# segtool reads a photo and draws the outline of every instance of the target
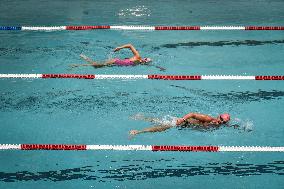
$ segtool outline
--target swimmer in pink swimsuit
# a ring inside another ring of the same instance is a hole
[[[116,58],[105,61],[102,63],[97,63],[97,62],[92,60],[86,56],[82,54],[79,56],[83,59],[89,63],[90,64],[79,64],[71,65],[71,67],[86,66],[92,66],[96,68],[98,68],[108,66],[115,66],[113,65],[120,66],[134,66],[140,64],[146,64],[150,62],[152,60],[149,58],[142,58],[139,53],[134,47],[134,46],[130,44],[128,44],[115,48],[114,52],[116,52],[124,48],[128,48],[132,51],[133,55],[133,57],[125,59],[122,59]]]
[[[148,128],[141,130],[133,130],[128,133],[132,136],[143,133],[152,132],[160,132],[164,131],[173,127],[185,127],[189,125],[190,126],[197,126],[205,128],[214,127],[219,127],[224,124],[228,124],[230,120],[230,114],[227,113],[221,114],[215,118],[205,114],[197,113],[189,113],[187,114],[181,118],[174,118],[173,116],[173,120],[169,122],[161,121],[159,119],[155,118],[149,118],[142,116],[136,117],[138,116],[134,117],[139,120],[143,120],[148,121],[154,123],[158,123],[158,125]]]

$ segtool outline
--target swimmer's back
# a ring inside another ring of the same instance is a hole
[[[124,60],[117,58],[116,57],[114,63],[118,66],[134,66],[135,65],[134,61],[131,61],[131,60],[127,58],[128,59],[122,59]]]

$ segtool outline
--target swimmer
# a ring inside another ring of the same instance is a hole
[[[197,113],[189,113],[187,114],[181,118],[176,118],[176,120],[174,124],[159,124],[150,128],[148,128],[138,131],[140,130],[132,130],[130,131],[130,135],[134,136],[135,135],[148,132],[161,132],[171,128],[175,126],[178,127],[184,127],[189,126],[187,127],[193,126],[197,126],[205,128],[214,127],[218,127],[222,125],[223,124],[227,124],[230,120],[230,115],[227,113],[221,114],[215,118],[205,114]],[[137,121],[137,119],[147,121],[154,123],[155,123],[159,122],[157,118],[147,118],[140,115],[138,116],[140,117],[135,117]]]
[[[80,57],[87,62],[89,63],[87,64],[75,64],[71,65],[71,67],[86,66],[92,66],[95,68],[99,68],[107,66],[134,66],[140,64],[147,64],[152,61],[150,58],[142,58],[139,53],[134,47],[134,46],[130,44],[126,44],[126,45],[121,46],[114,49],[114,52],[120,51],[122,49],[127,48],[131,50],[133,54],[133,57],[129,58],[123,59],[116,58],[105,61],[101,63],[99,63],[95,61],[92,60],[86,56],[82,54],[81,53]],[[160,66],[159,68],[161,69]]]

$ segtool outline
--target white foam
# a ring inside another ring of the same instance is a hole
[[[114,59],[114,54],[116,53],[112,51],[110,52],[109,52],[107,56],[108,60]]]
[[[244,131],[248,131],[249,132],[253,130],[253,125],[254,127],[253,121],[249,120],[245,120],[244,125],[243,123]]]
[[[158,118],[156,122],[155,120],[155,123],[163,125],[169,125],[174,127],[175,125],[176,127],[176,122],[178,118],[176,117],[174,117],[170,115],[167,115],[165,116],[161,119],[159,120]]]
[[[146,117],[143,113],[138,113],[130,117],[131,119],[138,120],[150,121],[152,123],[158,125],[168,125],[173,127],[176,126],[176,122],[178,118],[176,117],[170,116],[172,115],[167,115],[161,118],[150,118]]]
[[[253,121],[248,119],[244,120],[237,118],[235,118],[232,124],[235,125],[235,124],[241,126],[237,129],[242,130],[248,132],[252,131],[254,127]]]

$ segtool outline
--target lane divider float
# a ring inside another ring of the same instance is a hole
[[[48,79],[52,78],[69,79],[115,79],[130,80],[145,79],[166,80],[284,80],[284,75],[264,75],[252,76],[230,75],[161,75],[157,74],[151,75],[105,75],[95,74],[97,75],[91,74],[0,74],[0,78],[39,78]]]
[[[73,144],[0,144],[0,150],[67,150],[71,151],[92,150],[102,150],[109,151],[107,150],[118,151],[171,151],[192,152],[284,152],[284,147],[260,146],[200,146],[178,145],[95,145]]]
[[[0,26],[0,30],[13,30],[34,31],[51,31],[72,30],[96,30],[103,29],[122,30],[284,30],[284,26],[153,26],[131,25],[114,26],[102,25],[92,26],[90,25],[83,25],[79,26]]]

